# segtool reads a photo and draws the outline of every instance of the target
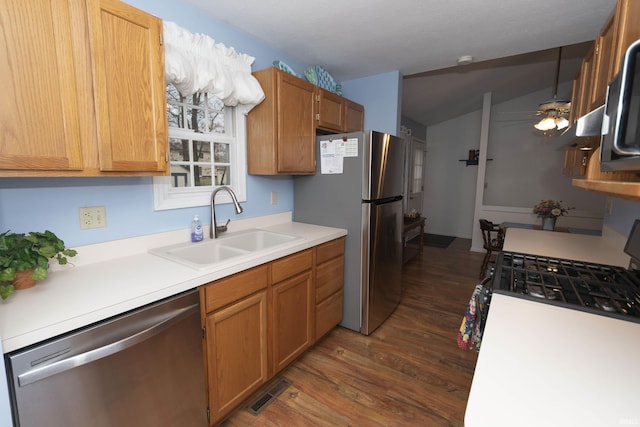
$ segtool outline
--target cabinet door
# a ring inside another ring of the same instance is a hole
[[[615,44],[614,43],[614,36],[616,20],[616,15],[612,14],[605,24],[595,42],[595,47],[593,68],[592,85],[589,102],[590,106],[589,111],[604,104],[607,86],[610,79],[610,68],[613,61]]]
[[[210,419],[212,425],[228,414],[268,379],[267,322],[267,295],[265,290],[214,313],[206,317],[206,345],[208,372]]]
[[[312,311],[312,281],[311,270],[279,283],[272,287],[273,321],[273,361],[274,375],[284,368],[311,345],[312,337],[311,315]]]
[[[280,71],[277,76],[277,130],[277,173],[304,174],[315,174],[315,93],[314,86],[304,80]]]
[[[579,83],[580,90],[579,105],[575,106],[577,109],[578,118],[582,116],[590,111],[590,93],[592,86],[594,50],[593,46],[586,55],[580,70],[580,85]]]
[[[344,99],[338,95],[321,88],[317,88],[318,109],[317,116],[317,127],[327,130],[338,132],[343,132],[345,128],[345,124],[344,122],[346,115],[344,110],[345,106]]]
[[[615,36],[614,34],[615,43],[614,47],[615,51],[611,65],[611,69],[609,75],[609,81],[618,73],[622,64],[623,58],[626,51],[631,44],[640,38],[640,21],[637,16],[640,16],[640,3],[636,0],[619,0],[617,4],[616,11]]]
[[[161,44],[162,20],[117,0],[97,0],[89,2],[89,26],[94,72],[95,98],[99,140],[99,161],[101,171],[135,171],[168,172],[165,157],[168,144],[164,66],[164,52]]]
[[[351,132],[360,131],[364,130],[364,107],[361,105],[349,100],[345,100],[345,118],[344,122],[345,126],[345,132]]]
[[[0,7],[1,32],[0,43],[0,91],[2,98],[0,109],[0,169],[29,170],[80,170],[83,166],[77,103],[76,66],[74,62],[74,44],[72,27],[71,10],[78,8],[77,3],[64,0],[39,1],[5,0]]]

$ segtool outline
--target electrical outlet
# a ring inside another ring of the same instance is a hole
[[[276,205],[277,203],[277,192],[271,192],[270,195],[270,200],[272,205]]]
[[[93,207],[83,207],[79,208],[80,229],[88,229],[106,227],[106,210],[105,206],[97,206]]]

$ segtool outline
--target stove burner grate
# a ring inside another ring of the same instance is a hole
[[[581,307],[590,311],[640,322],[640,272],[630,271],[620,267],[517,253],[501,252],[497,260],[494,271],[493,288],[511,292],[538,300],[568,307]]]

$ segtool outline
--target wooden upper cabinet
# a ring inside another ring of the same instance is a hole
[[[580,85],[581,79],[580,68],[573,80],[572,90],[570,114],[569,121],[571,125],[575,124],[580,116],[579,114],[578,107],[580,104],[581,89]]]
[[[253,73],[265,93],[265,100],[251,110],[247,117],[247,143],[248,173],[253,174],[315,174],[315,85],[275,68],[269,68]]]
[[[317,88],[317,92],[318,110],[316,118],[318,128],[323,130],[332,131],[340,133],[345,132],[353,132],[363,130],[364,114],[364,107],[361,105],[340,96],[334,93],[321,88]]]
[[[619,0],[615,10],[614,40],[614,53],[612,56],[612,61],[609,76],[610,81],[619,71],[622,64],[623,58],[626,51],[631,44],[640,38],[640,19],[637,18],[640,16],[640,2],[636,0]]]
[[[580,93],[578,105],[572,106],[572,108],[576,108],[577,118],[582,116],[590,111],[590,95],[593,82],[593,71],[595,47],[593,45],[584,58],[580,71],[580,81],[579,85]]]
[[[608,82],[611,80],[611,68],[613,60],[615,47],[614,32],[615,32],[616,14],[613,12],[606,22],[595,42],[594,46],[592,80],[592,84],[588,103],[590,111],[604,104]]]
[[[345,129],[346,110],[345,109],[346,105],[342,97],[332,92],[318,87],[317,92],[318,109],[317,114],[317,127],[322,129],[341,132]]]
[[[104,171],[139,171],[162,172],[166,170],[167,130],[164,59],[162,40],[162,20],[117,0],[101,0],[89,3],[89,25],[94,65],[95,85],[95,96],[99,141],[99,151],[100,169]]]
[[[2,95],[0,106],[0,169],[25,170],[50,170],[54,171],[79,170],[83,168],[79,115],[76,102],[77,90],[74,57],[74,41],[72,37],[72,0],[55,0],[40,2],[19,0],[6,0],[0,7],[0,21],[2,25],[2,36],[0,40],[0,91]]]
[[[345,132],[351,132],[360,131],[364,130],[364,107],[361,105],[347,99],[345,102],[345,121],[344,119],[345,127]]]
[[[112,175],[159,175],[169,173],[166,162],[167,140],[166,93],[164,78],[164,52],[161,42],[162,23],[159,19],[117,0],[68,0],[30,1],[8,0],[0,4],[0,19],[3,35],[0,42],[0,53],[6,60],[0,62],[2,101],[0,109],[0,176],[89,176]]]

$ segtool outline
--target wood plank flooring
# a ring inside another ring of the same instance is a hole
[[[458,238],[446,249],[425,247],[423,253],[405,265],[403,273],[403,295],[401,303],[388,320],[369,337],[341,327],[335,329],[282,373],[294,383],[259,414],[255,416],[241,407],[222,424],[226,427],[253,426],[285,427],[296,426],[463,426],[464,412],[477,356],[477,352],[460,350],[457,346],[456,335],[476,281],[484,254],[469,252],[471,240]]]

